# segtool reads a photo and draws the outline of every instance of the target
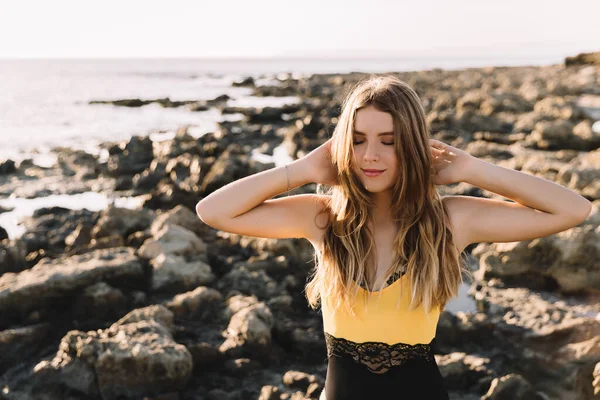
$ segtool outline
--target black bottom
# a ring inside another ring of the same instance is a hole
[[[435,361],[423,359],[415,359],[409,360],[402,364],[391,368],[383,374],[377,374],[369,371],[365,365],[354,361],[351,357],[340,357],[334,356],[328,358],[328,366],[325,386],[326,400],[362,400],[366,399],[431,400],[450,400],[444,386],[443,378]]]

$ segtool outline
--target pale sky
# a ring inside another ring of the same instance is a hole
[[[377,0],[303,0],[299,1],[271,0],[161,0],[0,0],[0,58],[175,57],[201,57],[342,56],[394,55],[400,57],[416,54],[426,56],[475,56],[536,54],[541,55],[569,55],[587,51],[600,51],[600,0],[501,0],[415,0],[411,1]]]

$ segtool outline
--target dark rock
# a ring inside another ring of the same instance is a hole
[[[195,371],[205,371],[215,367],[221,366],[226,359],[219,351],[217,347],[207,342],[200,342],[186,345],[192,356]]]
[[[82,293],[78,296],[73,304],[73,313],[76,317],[83,318],[87,317],[96,320],[112,319],[123,314],[126,308],[126,299],[121,290],[114,288],[103,282],[99,282],[84,289]]]
[[[19,272],[27,268],[26,262],[27,250],[26,243],[21,240],[16,240],[12,241],[8,240],[0,241],[0,276],[8,272]]]
[[[9,238],[7,231],[2,227],[0,225],[0,241],[2,241]]]
[[[50,325],[45,323],[39,324],[0,331],[0,374],[14,365],[22,362],[29,357],[36,353],[39,347],[44,342],[44,338],[50,329]]]
[[[247,77],[242,80],[243,81],[237,82],[233,82],[232,85],[234,87],[254,87],[255,85],[254,79],[251,77]]]
[[[99,250],[87,254],[63,258],[55,260],[41,260],[34,268],[15,274],[5,274],[0,277],[0,327],[9,322],[9,318],[22,316],[33,310],[56,310],[61,299],[68,299],[75,292],[103,280],[117,287],[138,287],[143,285],[145,273],[143,264],[133,253],[129,248],[119,248],[121,249]]]
[[[497,378],[492,381],[489,391],[480,399],[485,400],[512,400],[516,399],[523,400],[538,400],[537,394],[529,382],[521,376],[517,374],[511,374],[498,378]]]
[[[118,235],[124,238],[137,231],[143,231],[149,228],[154,218],[154,212],[144,209],[129,209],[111,206],[101,212],[100,217],[91,232],[92,238],[97,239],[109,236]]]
[[[13,160],[7,159],[9,160],[6,160],[0,161],[0,175],[4,175],[16,173],[17,169]]]
[[[153,148],[152,141],[147,137],[134,136],[129,141],[120,143],[115,149],[114,147],[108,152],[111,154],[107,163],[108,173],[115,178],[123,175],[129,175],[133,176],[137,173],[141,172],[150,166],[153,158]]]
[[[140,192],[146,192],[151,189],[155,187],[159,182],[166,174],[166,162],[158,162],[157,160],[153,160],[149,167],[140,173],[137,174],[133,177],[132,182],[133,187],[137,189],[139,193]]]
[[[575,56],[570,56],[565,58],[565,66],[588,65],[600,65],[600,52],[593,52],[591,53],[581,53]]]
[[[239,359],[228,360],[224,362],[223,366],[223,370],[229,375],[234,376],[241,377],[249,375],[254,371],[260,368],[261,364],[254,360],[247,358],[237,358]]]
[[[125,324],[115,324],[108,329],[88,332],[70,331],[63,339],[54,360],[41,362],[36,366],[35,370],[40,379],[58,380],[68,387],[79,391],[89,396],[113,400],[124,398],[141,398],[145,396],[154,396],[168,392],[174,392],[187,383],[191,375],[193,365],[191,355],[184,346],[174,342],[170,333],[163,325],[152,319],[151,320]]]

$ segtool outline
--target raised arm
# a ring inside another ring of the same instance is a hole
[[[463,180],[475,186],[514,200],[514,202],[465,196],[448,196],[445,200],[456,212],[458,224],[462,233],[462,239],[466,244],[482,242],[509,242],[527,240],[546,236],[563,231],[578,225],[587,218],[591,210],[591,203],[576,192],[546,179],[500,166],[472,157],[464,170],[466,174]]]
[[[323,195],[307,194],[271,199],[276,195],[286,191],[288,182],[284,165],[245,177],[221,187],[200,201],[196,207],[197,214],[205,223],[219,230],[250,236],[270,238],[306,238],[311,240],[315,237],[317,229],[314,220],[316,216],[323,208]],[[325,161],[329,155],[329,141],[307,155],[288,164],[288,172],[290,189],[312,182],[328,183],[335,174],[335,169]]]

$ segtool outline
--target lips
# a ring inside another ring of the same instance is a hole
[[[385,170],[364,169],[363,169],[362,168],[363,173],[368,177],[375,177],[381,175],[381,173],[385,171]]]

